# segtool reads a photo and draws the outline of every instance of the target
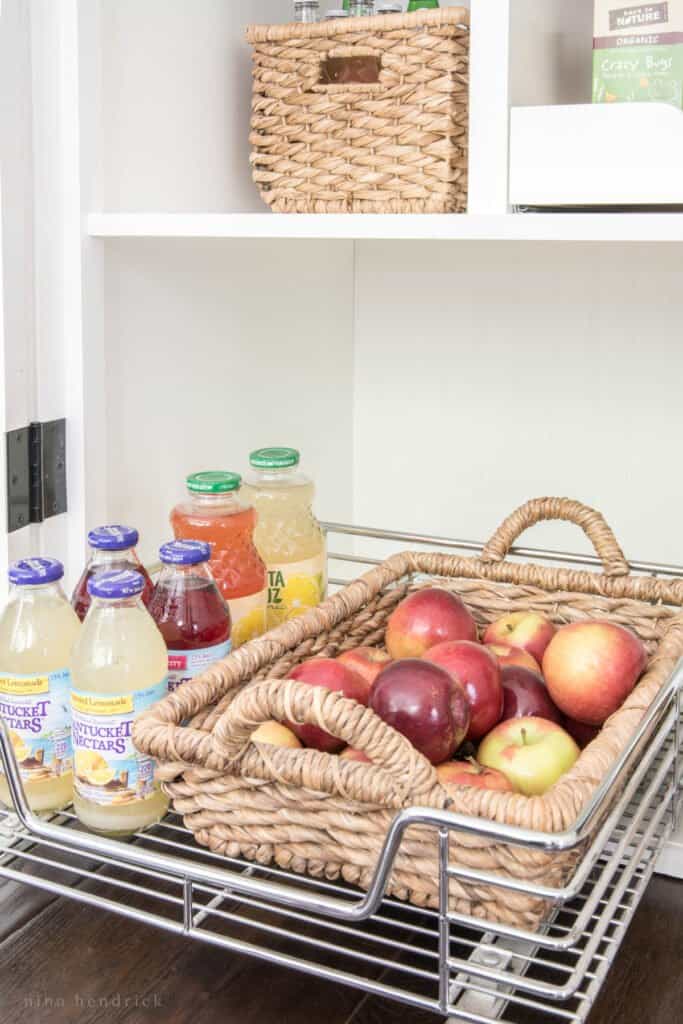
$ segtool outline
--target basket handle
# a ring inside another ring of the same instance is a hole
[[[429,793],[443,795],[443,807],[448,799],[430,762],[404,737],[384,722],[370,709],[335,692],[297,681],[269,679],[255,683],[240,691],[215,725],[213,732],[214,752],[247,777],[258,777],[382,806],[402,807]],[[282,722],[316,725],[366,754],[373,764],[341,760],[336,756],[309,749],[289,749],[251,742],[251,735],[260,724],[273,719]]]
[[[530,527],[542,521],[553,520],[564,520],[578,525],[590,539],[602,563],[606,575],[612,577],[629,576],[630,568],[613,532],[600,512],[577,501],[567,498],[544,497],[531,500],[514,511],[497,529],[482,551],[481,560],[485,562],[500,562],[504,560],[517,539]]]

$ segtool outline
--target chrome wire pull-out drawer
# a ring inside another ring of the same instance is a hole
[[[180,819],[173,815],[126,843],[82,832],[71,810],[40,820],[28,812],[6,730],[0,736],[3,764],[15,791],[18,814],[0,810],[0,875],[193,938],[476,1024],[497,1020],[515,1022],[532,1007],[548,1022],[585,1021],[674,824],[680,806],[683,733],[681,726],[681,685],[683,669],[680,665],[625,751],[570,833],[542,834],[448,813],[415,808],[397,815],[369,892],[215,854],[196,845]],[[581,849],[575,872],[563,887],[555,889],[479,872],[449,860],[449,831],[453,829],[503,842],[544,850]],[[548,900],[553,909],[543,929],[535,933],[500,924],[493,925],[449,911],[446,896],[451,878],[520,889]],[[384,897],[384,887],[405,829],[417,823],[433,828],[440,841],[441,909],[425,910]],[[384,556],[393,543],[479,550],[475,543],[329,525],[339,544],[333,548],[334,581],[341,583]],[[592,566],[591,557],[523,549],[518,555]],[[683,574],[677,567],[635,563],[633,570],[675,576]],[[606,811],[609,791],[619,791],[618,800]]]

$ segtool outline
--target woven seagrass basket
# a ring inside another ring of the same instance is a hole
[[[250,26],[246,37],[253,47],[253,95],[250,139],[253,176],[265,202],[277,212],[333,213],[447,213],[467,210],[469,15],[464,7],[306,24]]]
[[[477,559],[440,554],[410,553],[395,555],[312,610],[244,646],[198,678],[181,687],[139,718],[133,733],[138,748],[157,757],[166,792],[200,844],[227,856],[238,856],[368,888],[389,824],[400,809],[412,806],[446,809],[526,828],[555,832],[570,828],[633,735],[642,716],[683,655],[683,582],[633,576],[611,531],[599,513],[571,500],[543,498],[528,503],[506,520]],[[313,656],[332,656],[358,645],[382,646],[388,616],[412,589],[436,584],[461,595],[481,626],[512,610],[537,610],[561,624],[599,617],[632,628],[646,644],[650,657],[646,675],[569,772],[542,798],[440,784],[432,766],[402,737],[368,709],[340,695],[286,679],[294,665]],[[544,853],[451,831],[451,862],[551,886],[564,885],[575,867],[579,853]],[[544,519],[566,519],[581,526],[593,542],[605,568],[601,574],[506,561],[506,555],[515,539],[528,527]],[[405,834],[389,884],[390,894],[420,906],[438,906],[437,829],[415,825]],[[528,928],[537,927],[548,907],[533,895],[450,879],[450,909],[482,918]],[[373,764],[348,761],[310,749],[290,750],[249,741],[254,728],[269,719],[314,723],[368,754]]]

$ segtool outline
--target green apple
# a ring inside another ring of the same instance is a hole
[[[524,717],[503,722],[491,731],[482,742],[478,750],[477,759],[484,766],[498,770],[506,776],[516,791],[531,796],[544,794],[573,766],[580,754],[579,748],[570,735],[556,723],[537,717]]]

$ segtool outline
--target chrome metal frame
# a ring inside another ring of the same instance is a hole
[[[683,662],[640,724],[636,734],[573,828],[560,834],[534,832],[446,812],[411,807],[394,818],[368,892],[222,856],[200,848],[174,815],[126,843],[81,831],[70,809],[49,819],[34,815],[28,807],[6,728],[0,729],[0,755],[14,804],[14,813],[0,811],[0,876],[47,890],[197,939],[336,981],[475,1024],[497,1020],[514,1021],[520,1006],[541,1009],[547,1020],[584,1022],[656,863],[657,855],[677,820],[681,804]],[[577,850],[577,869],[564,887],[535,885],[449,862],[449,833],[453,831],[547,852]],[[435,830],[440,852],[440,909],[423,911],[383,896],[405,830],[418,824]],[[448,883],[451,878],[533,895],[549,901],[553,910],[541,932],[533,932],[448,911]],[[346,574],[332,577],[340,585],[383,558],[364,549],[376,543],[480,552],[479,543],[328,524],[328,532],[364,545],[363,553],[330,553],[330,561]],[[594,567],[598,559],[563,552],[516,548],[513,556]],[[683,577],[683,568],[638,561],[631,566],[634,572]],[[609,809],[609,795],[616,790],[621,795]]]

